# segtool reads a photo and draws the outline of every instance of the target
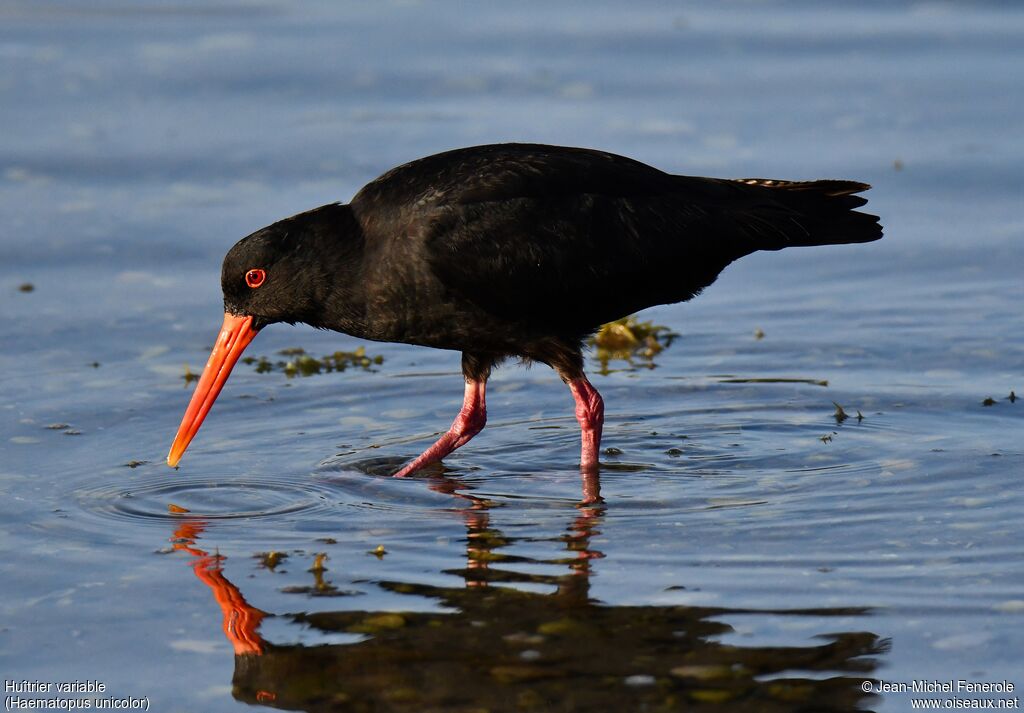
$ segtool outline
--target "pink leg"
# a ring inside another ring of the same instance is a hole
[[[586,469],[596,469],[599,460],[598,456],[602,432],[604,415],[604,406],[602,397],[584,376],[567,381],[576,403],[576,416],[581,428],[582,434],[581,468]]]
[[[467,380],[463,407],[448,431],[423,453],[396,473],[393,477],[405,477],[428,464],[442,459],[469,441],[484,428],[486,421],[485,388],[486,384],[484,380]]]

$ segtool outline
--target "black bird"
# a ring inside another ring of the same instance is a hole
[[[581,467],[596,468],[603,421],[603,400],[584,374],[581,342],[599,326],[649,306],[690,300],[710,284],[727,265],[748,253],[789,247],[869,242],[883,236],[877,216],[853,211],[867,202],[856,194],[870,186],[847,180],[790,181],[763,179],[722,179],[672,175],[626,157],[589,149],[523,144],[500,144],[465,148],[437,154],[394,168],[361,189],[349,204],[331,204],[279,221],[240,240],[226,255],[222,270],[225,322],[170,450],[168,464],[176,467],[244,349],[262,328],[276,322],[303,323],[371,340],[398,342],[462,351],[465,403],[448,432],[395,475],[405,476],[463,446],[486,425],[485,386],[492,367],[510,356],[549,364],[571,389],[582,434]]]

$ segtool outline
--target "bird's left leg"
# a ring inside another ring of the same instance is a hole
[[[465,389],[463,406],[449,430],[444,434],[429,448],[419,456],[396,473],[393,477],[404,477],[435,461],[439,461],[469,441],[483,429],[486,423],[485,387],[493,360],[482,360],[467,354],[463,354],[463,372],[465,379]]]

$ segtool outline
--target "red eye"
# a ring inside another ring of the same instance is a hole
[[[262,285],[266,278],[265,270],[256,268],[258,269],[252,269],[247,272],[245,277],[246,283],[250,288],[257,288]]]

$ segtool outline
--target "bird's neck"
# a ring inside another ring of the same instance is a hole
[[[310,227],[313,260],[310,267],[315,287],[314,300],[317,308],[301,320],[315,327],[340,331],[356,336],[366,336],[367,309],[363,272],[365,238],[362,228],[349,206],[338,204],[323,212],[322,219]]]

